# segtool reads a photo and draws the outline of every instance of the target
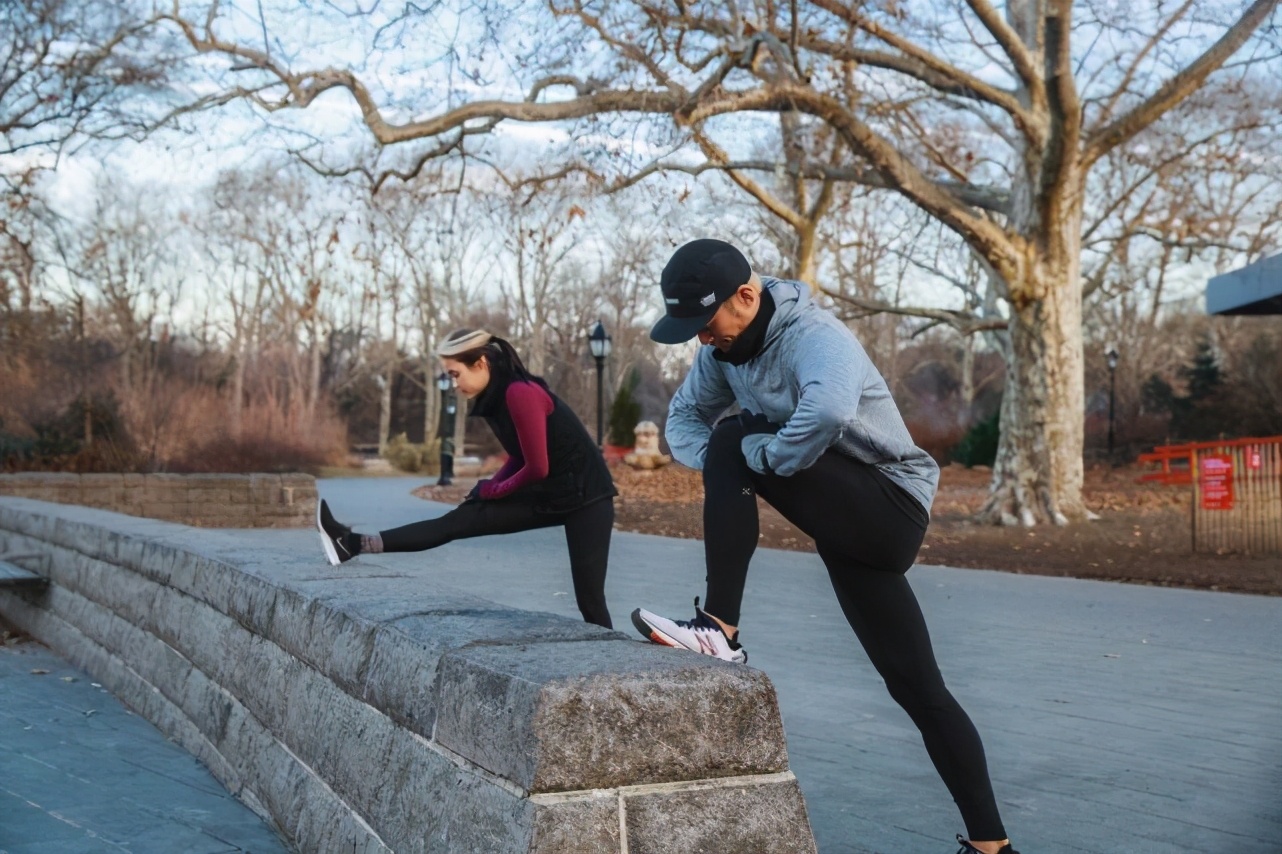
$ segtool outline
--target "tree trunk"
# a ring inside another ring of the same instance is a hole
[[[1001,410],[1001,433],[989,499],[979,514],[983,520],[1006,525],[1063,524],[1092,518],[1081,498],[1083,480],[1084,392],[1080,264],[1081,203],[1069,203],[1054,219],[1053,226],[1040,229],[1041,239],[1030,237],[1024,282],[1010,283],[1010,313],[1006,384]]]
[[[393,374],[390,369],[386,377],[378,376],[380,393],[379,398],[379,420],[378,453],[381,458],[385,455],[390,432],[393,385]]]
[[[247,348],[238,343],[234,351],[234,358],[235,362],[232,379],[231,402],[231,428],[233,437],[239,440],[242,434],[243,424],[245,375],[246,371]]]
[[[423,358],[424,389],[424,400],[423,441],[425,445],[431,443],[433,439],[437,437],[440,427],[442,391],[437,387],[437,375],[433,371],[432,359]]]
[[[817,222],[813,220],[807,220],[803,225],[795,229],[797,239],[796,262],[796,275],[798,280],[809,285],[812,297],[819,293],[815,276],[816,268],[815,259],[817,247]]]

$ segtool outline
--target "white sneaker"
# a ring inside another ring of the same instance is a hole
[[[747,663],[747,653],[737,641],[737,631],[735,639],[728,638],[719,625],[697,606],[699,599],[695,598],[696,616],[692,621],[671,620],[639,608],[630,615],[634,625],[642,635],[652,642],[672,647],[685,649],[734,663]]]

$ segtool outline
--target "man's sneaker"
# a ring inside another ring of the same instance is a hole
[[[981,853],[962,836],[959,833],[956,837],[957,841],[961,846],[955,854],[979,854]],[[1019,852],[1013,849],[1012,845],[1008,843],[999,850],[999,854],[1019,854]]]
[[[316,524],[324,550],[330,564],[336,566],[354,557],[359,552],[358,537],[352,533],[350,528],[337,522],[332,515],[325,500],[319,499],[317,507]]]
[[[670,620],[639,608],[632,613],[632,622],[641,634],[652,642],[676,648],[682,648],[735,663],[747,663],[747,653],[737,641],[737,631],[735,639],[728,638],[719,625],[701,609],[696,598],[695,602],[696,616],[692,621]]]

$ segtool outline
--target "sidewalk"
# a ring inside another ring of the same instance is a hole
[[[983,735],[998,797],[1010,835],[1024,854],[1186,854],[1190,852],[1282,852],[1282,599],[918,566],[909,576],[926,612],[943,674]],[[953,854],[961,822],[910,721],[890,699],[842,618],[821,565],[815,555],[762,550],[754,560],[741,622],[751,665],[768,672],[779,693],[793,769],[802,787],[822,854]],[[203,768],[88,682],[62,682],[70,670],[52,660],[49,675],[31,676],[27,658],[0,651],[0,665],[20,659],[16,674],[0,677],[0,850],[11,854],[133,851],[139,853],[285,851],[258,819],[233,801],[208,776],[174,785],[177,769]],[[356,565],[391,573],[430,573],[451,585],[502,604],[577,618],[560,528],[453,543],[433,552],[360,558]],[[633,636],[628,614],[637,605],[677,617],[692,616],[691,599],[704,591],[701,542],[616,533],[607,590],[616,628]],[[423,478],[325,480],[318,486],[339,519],[365,531],[384,529],[446,511],[409,495]],[[37,836],[46,847],[23,847],[12,828],[38,804],[51,817],[47,826],[66,833],[68,811],[90,807],[135,835],[129,845]],[[313,531],[238,531],[249,548],[321,552]],[[113,703],[121,718],[144,727],[158,743],[132,748],[106,710]],[[185,806],[185,798],[202,793],[219,802]],[[13,684],[36,693],[15,705]],[[213,840],[205,847],[188,847],[201,833]],[[107,783],[90,782],[105,766]],[[113,753],[123,765],[105,765]]]
[[[28,642],[0,648],[0,854],[286,854],[290,849],[262,819],[230,795],[198,761],[75,669],[38,644]]]

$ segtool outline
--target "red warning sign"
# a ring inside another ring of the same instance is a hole
[[[1199,483],[1201,494],[1201,508],[1205,510],[1231,510],[1234,505],[1233,474],[1233,460],[1230,454],[1211,454],[1199,458]]]

